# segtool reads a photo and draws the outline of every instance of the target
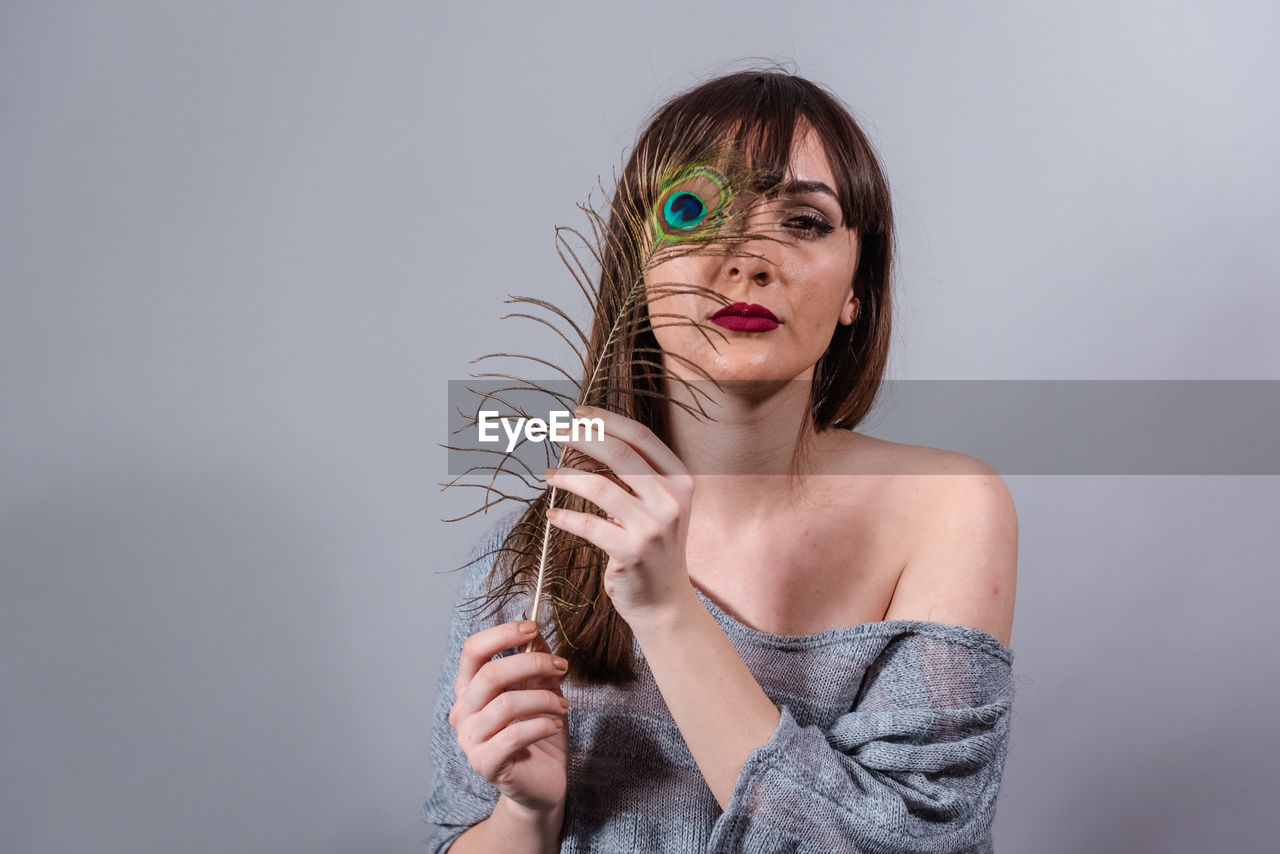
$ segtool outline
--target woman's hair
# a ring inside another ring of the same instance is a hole
[[[720,76],[683,93],[658,109],[636,141],[611,201],[601,264],[601,306],[591,331],[591,352],[602,349],[631,285],[644,273],[639,266],[645,237],[634,226],[657,201],[651,176],[644,173],[657,152],[720,150],[726,145],[751,165],[752,172],[783,176],[787,172],[794,137],[801,119],[815,130],[830,164],[845,225],[856,230],[860,248],[852,286],[860,309],[852,325],[837,325],[827,349],[815,367],[809,402],[813,430],[854,429],[872,408],[886,365],[890,341],[893,228],[889,188],[872,147],[846,107],[827,90],[801,77],[773,70],[752,70]],[[633,635],[603,590],[603,572],[608,557],[599,547],[554,528],[543,587],[554,602],[558,630],[551,647],[571,663],[567,675],[584,682],[624,684],[633,680]],[[666,408],[661,393],[661,377],[637,352],[659,348],[652,330],[645,325],[611,342],[607,382],[582,382],[596,390],[585,403],[616,411],[644,424],[667,442]],[[536,573],[536,567],[512,566],[512,555],[528,555],[541,535],[550,490],[544,490],[509,532],[493,571],[511,580]],[[575,495],[564,492],[556,505],[599,515],[597,508]]]

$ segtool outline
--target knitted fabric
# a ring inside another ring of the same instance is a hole
[[[747,757],[727,808],[722,811],[703,778],[663,700],[638,644],[633,645],[639,679],[626,687],[586,685],[565,679],[561,689],[570,701],[568,787],[561,853],[673,852],[849,854],[981,854],[992,851],[991,829],[1006,753],[1013,696],[1012,652],[989,634],[973,628],[918,621],[887,621],[857,625],[804,636],[774,636],[746,627],[697,591],[765,692],[782,711],[771,737]],[[470,621],[455,608],[448,651],[438,683],[431,739],[435,778],[421,815],[433,830],[425,849],[430,854],[446,851],[467,828],[492,814],[500,794],[471,768],[448,721],[463,640],[485,627],[520,619],[520,603],[484,621]],[[492,557],[464,569],[457,602],[483,593]],[[492,527],[471,557],[499,546],[514,516]]]

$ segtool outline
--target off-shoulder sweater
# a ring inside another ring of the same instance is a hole
[[[561,688],[571,704],[567,721],[570,743],[561,854],[660,852],[859,854],[978,854],[992,851],[991,829],[1007,748],[1013,695],[1012,652],[991,635],[971,627],[897,620],[855,625],[802,636],[772,636],[742,624],[694,588],[781,714],[775,731],[745,761],[728,806],[723,811],[703,779],[636,643],[632,645],[639,679],[626,687],[587,685],[566,679]],[[492,814],[500,794],[472,769],[448,720],[463,641],[477,630],[523,618],[515,601],[488,619],[470,621],[455,607],[446,658],[438,681],[431,735],[434,781],[421,815],[433,830],[424,849],[431,854],[446,851],[467,828]],[[457,604],[482,593],[494,558],[489,556],[462,570]],[[473,559],[499,546],[514,516],[493,525],[471,554]]]

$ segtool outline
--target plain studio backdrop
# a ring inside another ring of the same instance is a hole
[[[425,833],[417,814],[431,779],[428,726],[460,564],[489,517],[447,526],[476,496],[444,492],[446,381],[467,378],[472,357],[514,344],[546,352],[547,335],[499,318],[507,293],[532,293],[574,305],[574,290],[553,252],[552,232],[618,164],[648,111],[673,93],[752,56],[777,61],[828,86],[849,103],[884,159],[900,231],[893,379],[1280,379],[1278,228],[1280,7],[1273,3],[811,3],[618,4],[375,2],[7,2],[0,13],[0,850],[16,854],[220,852],[416,852]],[[1277,793],[1277,476],[1009,476],[1022,532],[1014,661],[1020,688],[996,827],[997,850],[1008,853],[1271,851],[1280,833]]]

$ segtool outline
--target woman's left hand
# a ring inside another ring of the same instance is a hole
[[[695,594],[687,572],[685,548],[694,488],[694,479],[677,456],[651,430],[630,418],[595,407],[583,407],[575,412],[575,418],[600,418],[604,425],[604,441],[566,441],[561,443],[603,463],[630,489],[630,493],[605,475],[569,468],[547,469],[547,484],[585,498],[608,514],[609,518],[554,507],[548,514],[550,524],[599,546],[609,557],[603,584],[617,611],[630,624],[673,612]]]

